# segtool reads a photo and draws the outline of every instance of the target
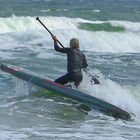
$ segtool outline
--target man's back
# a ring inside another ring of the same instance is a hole
[[[66,54],[67,52],[67,68],[68,72],[76,72],[81,71],[81,69],[85,66],[83,65],[87,65],[87,62],[86,62],[84,54],[78,49],[72,48],[65,48],[67,49]]]
[[[85,56],[79,49],[75,48],[60,48],[56,43],[55,48],[55,50],[59,52],[66,53],[67,55],[67,70],[69,73],[72,72],[77,72],[81,71],[82,68],[86,68],[88,66],[87,64],[87,60],[86,62]]]

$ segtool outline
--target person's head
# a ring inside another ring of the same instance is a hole
[[[79,40],[76,38],[72,38],[70,41],[70,48],[74,48],[79,49]]]

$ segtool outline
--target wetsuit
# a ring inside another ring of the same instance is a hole
[[[66,53],[67,55],[67,69],[68,73],[55,80],[56,83],[63,84],[63,85],[69,82],[74,82],[75,86],[78,87],[81,82],[83,78],[82,72],[81,70],[82,68],[86,68],[88,66],[85,56],[79,49],[73,48],[60,48],[57,43],[58,42],[54,42],[54,46],[55,50],[62,53]]]

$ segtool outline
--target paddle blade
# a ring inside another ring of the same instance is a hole
[[[93,79],[92,77],[92,81],[94,81],[94,84],[100,84],[99,80],[94,77]]]

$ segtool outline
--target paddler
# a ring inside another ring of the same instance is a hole
[[[77,88],[79,86],[83,79],[83,75],[81,70],[86,68],[88,66],[85,55],[80,51],[79,40],[76,38],[72,38],[70,41],[70,47],[68,48],[62,48],[58,46],[60,45],[58,45],[56,36],[52,36],[52,38],[54,41],[54,47],[57,52],[66,53],[67,55],[67,73],[59,78],[55,80],[55,82],[63,85],[67,84],[69,82],[74,82],[74,84]]]

